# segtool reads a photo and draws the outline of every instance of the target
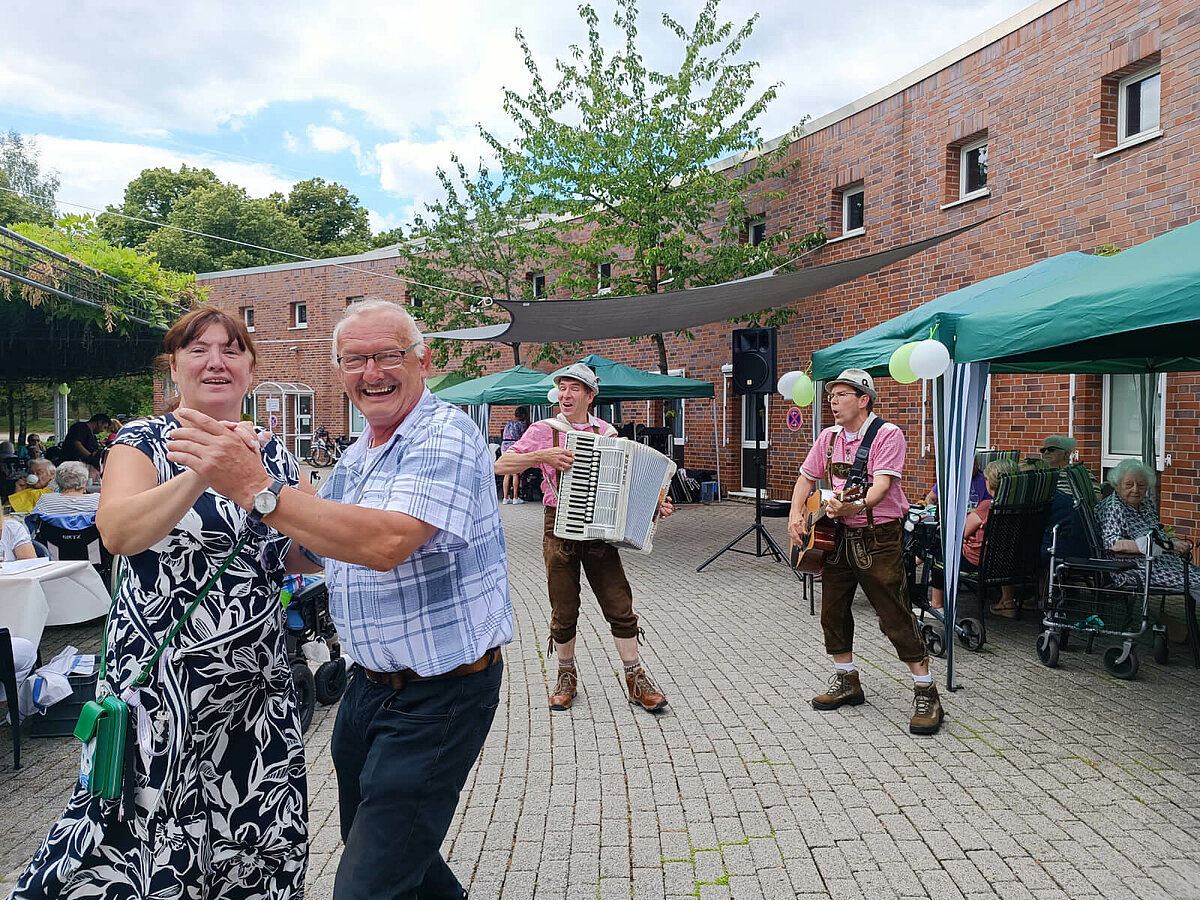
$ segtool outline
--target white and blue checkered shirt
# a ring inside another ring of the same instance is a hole
[[[325,562],[331,613],[341,640],[351,658],[370,669],[387,672],[407,668],[429,677],[479,659],[489,648],[512,642],[513,614],[508,587],[506,554],[497,501],[492,458],[477,426],[463,411],[434,397],[427,390],[387,443],[369,451],[370,430],[348,449],[319,493],[325,499],[408,514],[438,529],[432,537],[396,568],[385,572],[330,559]]]

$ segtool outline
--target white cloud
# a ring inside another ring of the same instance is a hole
[[[185,154],[148,145],[67,139],[46,135],[37,135],[43,169],[56,169],[60,173],[61,185],[58,194],[64,212],[80,212],[79,205],[101,211],[110,203],[120,204],[126,185],[144,169],[164,166],[176,170],[181,165],[209,168],[223,180],[243,186],[253,196],[265,196],[274,191],[287,193],[296,180],[281,177],[265,164],[240,162],[198,154]]]
[[[320,126],[311,124],[305,129],[310,145],[317,152],[328,153],[350,152],[355,159],[359,174],[376,174],[379,170],[379,166],[372,154],[363,152],[359,140],[346,132],[330,126]]]
[[[491,148],[476,134],[466,134],[457,136],[443,135],[433,140],[423,142],[404,140],[376,145],[374,153],[380,167],[380,183],[383,190],[398,197],[414,197],[423,200],[431,200],[441,195],[442,190],[435,173],[439,167],[452,172],[451,156],[456,153],[470,174],[476,171],[479,159],[491,157]]]
[[[283,133],[283,140],[286,150],[290,153],[296,153],[299,149],[299,143],[296,137],[289,131],[285,130]]]

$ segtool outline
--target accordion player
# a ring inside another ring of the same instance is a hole
[[[649,553],[661,506],[677,467],[671,459],[649,447],[624,438],[608,437],[566,428],[554,420],[547,420],[555,429],[565,432],[565,447],[575,458],[572,468],[563,473],[557,492],[559,497],[553,533],[560,538],[572,540],[601,540],[622,548]]]

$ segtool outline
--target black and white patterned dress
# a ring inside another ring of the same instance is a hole
[[[148,900],[302,898],[307,854],[306,774],[301,735],[283,635],[280,590],[289,539],[259,523],[242,551],[188,620],[140,691],[125,695],[138,722],[136,815],[119,822],[116,802],[91,798],[78,784],[62,816],[52,828],[11,895],[14,900],[37,898],[144,898]],[[163,540],[129,560],[129,570],[116,600],[107,635],[107,680],[115,691],[129,685],[209,577],[229,555],[247,524],[244,510],[209,489]],[[178,422],[170,416],[135,422],[123,428],[116,442],[136,447],[152,459],[162,483],[184,470],[166,459],[165,439]],[[261,453],[267,472],[289,485],[298,482],[297,460],[275,439]]]

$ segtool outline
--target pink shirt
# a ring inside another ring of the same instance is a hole
[[[979,565],[986,526],[992,500],[990,498],[982,501],[967,515],[976,515],[982,522],[981,526],[972,533],[970,537],[965,539],[962,546],[962,555],[975,566]]]
[[[521,438],[510,447],[508,452],[529,453],[557,446],[564,446],[566,436],[561,434],[543,421],[539,421],[530,425]],[[543,474],[542,492],[544,506],[557,507],[557,498],[551,486],[556,489],[558,484],[558,472],[549,465],[540,463],[539,467]],[[590,414],[588,422],[580,424],[570,423],[577,431],[592,431],[605,436],[611,436],[617,433],[614,426]]]
[[[886,421],[875,436],[868,458],[867,469],[868,480],[873,480],[875,475],[891,475],[893,480],[883,499],[871,511],[874,522],[878,524],[903,518],[910,505],[900,485],[906,453],[906,442],[900,427]],[[809,452],[802,466],[802,474],[815,481],[826,477],[826,465],[830,441],[833,441],[832,461],[852,463],[868,425],[876,417],[871,413],[853,439],[849,439],[845,430],[835,426],[823,430]],[[866,513],[843,518],[843,523],[851,527],[861,527],[868,524]],[[846,480],[830,476],[829,480],[835,490],[841,490]]]

